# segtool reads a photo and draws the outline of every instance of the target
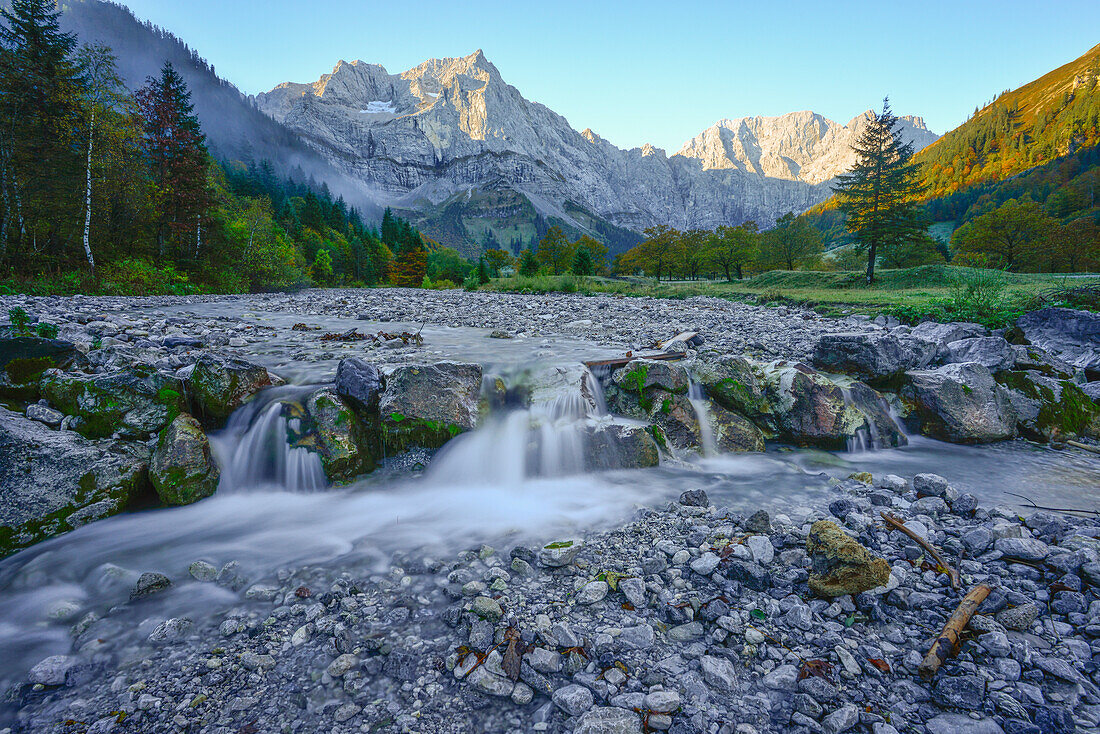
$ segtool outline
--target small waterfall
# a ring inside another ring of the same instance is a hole
[[[854,396],[850,385],[840,385],[845,404],[858,410],[865,417],[865,426],[857,429],[847,441],[847,452],[858,453],[906,445],[908,441],[908,436],[892,405],[880,394],[862,385],[859,397]]]
[[[712,424],[710,422],[707,403],[701,387],[688,375],[688,398],[696,415],[700,430],[700,439],[702,455],[705,457],[718,455]]]
[[[299,492],[309,492],[329,486],[319,456],[306,448],[291,445],[291,436],[300,432],[300,399],[308,392],[300,388],[275,388],[266,391],[234,413],[223,430],[210,436],[212,449],[221,469],[219,492],[224,493],[263,488]]]
[[[524,409],[515,409],[492,417],[476,430],[458,437],[444,446],[433,460],[428,471],[430,478],[459,477],[465,482],[478,482],[491,485],[516,484],[533,477],[546,478],[583,474],[591,464],[589,453],[595,449],[594,438],[604,426],[610,424],[602,388],[597,379],[587,371],[581,385],[571,384],[548,399]]]

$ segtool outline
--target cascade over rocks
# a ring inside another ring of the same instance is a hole
[[[763,431],[747,418],[712,401],[706,407],[706,416],[713,431],[716,450],[723,453],[760,452],[765,451],[765,437]]]
[[[1080,368],[1093,375],[1092,379],[1100,379],[1100,314],[1075,309],[1051,307],[1042,309],[1025,314],[1018,319],[1017,328],[1029,343],[1039,347],[1075,367]]]
[[[400,452],[412,446],[431,448],[438,447],[460,433],[474,429],[477,422],[482,370],[479,364],[448,362],[398,367],[386,375],[384,391],[379,399],[379,409],[384,446],[388,454]]]
[[[199,422],[189,414],[181,413],[163,430],[150,462],[149,474],[152,485],[163,502],[170,505],[184,505],[212,495],[216,491],[220,474],[219,468],[212,458],[208,440]]]
[[[141,444],[110,440],[91,441],[71,431],[56,431],[0,406],[0,507],[0,557],[50,537],[121,511],[147,487],[148,450]]]
[[[988,443],[1013,437],[1016,433],[1017,414],[1008,391],[997,383],[988,369],[975,361],[948,365],[932,369],[906,372],[908,382],[901,390],[901,397],[911,404],[922,424],[922,433],[956,443]]]
[[[63,372],[57,369],[46,370],[43,374],[41,384],[42,393],[50,402],[67,415],[77,417],[73,427],[85,437],[94,438],[108,437],[116,433],[123,436],[145,438],[160,431],[185,407],[183,382],[175,376],[161,372],[149,365],[138,364],[128,368],[102,374],[89,375]]]
[[[767,411],[767,401],[756,369],[746,358],[736,355],[723,355],[717,356],[708,355],[698,357],[688,367],[694,379],[704,388],[707,395],[722,407],[753,419],[761,418]]]
[[[584,460],[586,472],[590,472],[611,469],[627,469],[657,466],[660,460],[658,447],[649,429],[643,426],[609,422],[602,422],[587,431]]]
[[[187,379],[188,392],[195,403],[196,412],[208,423],[220,423],[258,391],[275,383],[266,368],[243,359],[206,352],[197,359]]]

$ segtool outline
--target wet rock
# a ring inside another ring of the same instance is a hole
[[[138,579],[130,594],[130,601],[144,598],[167,589],[172,585],[171,580],[163,574],[155,572],[144,572]]]
[[[258,391],[273,384],[272,379],[266,368],[239,358],[225,357],[211,353],[203,353],[196,361],[187,381],[190,394],[195,403],[197,412],[204,421],[219,423],[225,419]]]
[[[64,418],[64,414],[47,406],[37,404],[27,405],[26,416],[30,419],[35,420],[48,426],[52,427],[56,427],[60,426]]]
[[[63,655],[56,655],[45,658],[35,665],[28,674],[28,680],[33,684],[38,684],[50,686],[57,686],[65,684],[67,675],[77,663],[77,659],[71,656]]]
[[[361,417],[377,413],[380,395],[384,388],[382,374],[375,365],[359,357],[351,357],[340,360],[335,377],[335,390],[338,395],[351,403]]]
[[[149,476],[154,488],[163,502],[172,505],[184,505],[212,495],[216,490],[221,472],[212,457],[208,440],[198,421],[187,413],[181,413],[163,430],[150,462]]]
[[[933,688],[933,698],[942,706],[952,708],[968,710],[980,710],[985,694],[985,684],[983,679],[975,675],[957,675],[942,677]]]
[[[432,448],[442,445],[458,434],[472,429],[476,425],[482,373],[481,365],[450,362],[441,362],[436,364],[399,367],[386,376],[386,389],[378,400],[384,444],[388,454],[403,451],[412,446]]]
[[[679,501],[682,505],[696,507],[706,507],[710,504],[709,499],[705,491],[700,489],[693,489],[681,493]]]
[[[139,445],[110,440],[90,441],[70,431],[57,431],[0,406],[0,516],[0,557],[91,521],[118,513],[147,488],[147,449]]]
[[[292,443],[297,446],[304,446],[313,450],[319,455],[326,475],[330,481],[341,482],[350,480],[373,469],[376,463],[371,448],[377,445],[378,437],[370,432],[353,409],[331,388],[323,388],[310,394],[304,405],[306,415],[301,432]]]
[[[127,369],[92,375],[66,373],[53,369],[44,371],[41,382],[42,392],[48,400],[65,414],[78,417],[74,428],[87,438],[104,438],[116,433],[126,436],[145,438],[160,431],[184,408],[183,383],[174,376],[160,372],[148,365],[137,365]]]
[[[762,534],[770,532],[771,528],[771,519],[769,513],[765,510],[758,510],[751,515],[747,520],[744,526],[746,532]]]
[[[706,403],[706,413],[717,450],[722,453],[763,452],[765,448],[765,436],[760,429],[746,418],[719,405],[710,402]]]
[[[857,408],[846,401],[843,389],[826,377],[802,365],[795,365],[779,362],[764,366],[765,392],[769,402],[770,418],[777,432],[785,439],[797,443],[837,449],[845,447],[848,440],[866,426],[867,420]]]
[[[1032,538],[1002,538],[995,541],[994,548],[1008,558],[1032,562],[1039,562],[1045,559],[1050,553],[1049,547],[1044,543]]]
[[[717,357],[700,357],[690,365],[689,370],[708,396],[721,407],[750,418],[759,418],[767,411],[767,404],[762,386],[753,366],[743,357],[732,355],[725,355]]]
[[[980,364],[992,372],[1014,368],[1016,361],[1016,353],[1012,346],[1002,337],[991,336],[985,337],[968,338],[952,342],[947,345],[947,354],[943,361],[947,363],[953,363],[974,362]]]
[[[829,597],[860,593],[885,584],[889,580],[890,569],[885,559],[873,556],[869,551],[841,530],[832,522],[823,520],[814,523],[807,538],[807,550],[813,565],[813,570],[809,577],[809,584],[812,591],[820,596]]]
[[[1065,308],[1045,308],[1022,315],[1017,322],[1017,327],[1028,342],[1072,365],[1090,372],[1100,372],[1100,315],[1092,312]]]
[[[642,730],[640,717],[631,711],[616,706],[614,707],[595,707],[581,715],[572,733],[576,734],[639,734]]]
[[[936,716],[928,720],[925,725],[928,734],[1003,734],[1004,730],[992,719],[987,718],[973,719],[963,714],[945,713]]]
[[[570,684],[554,691],[552,698],[553,704],[570,716],[578,716],[591,708],[594,702],[593,694],[590,690],[580,685]]]
[[[923,497],[930,496],[943,498],[947,491],[949,485],[947,480],[943,477],[935,474],[927,473],[923,473],[913,476],[913,486],[919,497]]]
[[[901,396],[911,403],[922,421],[922,431],[929,435],[956,443],[987,443],[1015,436],[1017,416],[1007,391],[995,382],[989,370],[976,362],[946,365],[935,369],[906,372],[908,383],[902,389]]]
[[[613,376],[614,382],[625,390],[643,395],[653,388],[659,388],[670,393],[687,393],[690,378],[686,369],[682,364],[669,361],[634,359]]]
[[[352,654],[341,654],[334,660],[329,665],[326,670],[329,675],[335,678],[339,678],[343,676],[354,668],[358,666],[360,661],[358,657]]]
[[[559,567],[568,565],[574,560],[585,544],[581,539],[568,539],[551,543],[539,550],[538,560],[543,566],[552,567]]]
[[[927,365],[932,356],[921,342],[910,340],[904,341],[887,332],[861,332],[823,334],[814,347],[813,364],[819,369],[853,375],[869,380],[887,380],[906,371]]]
[[[591,472],[618,469],[632,469],[656,466],[661,462],[658,447],[649,428],[640,425],[606,422],[590,428],[585,443],[585,470]]]
[[[66,369],[79,365],[83,359],[72,343],[60,340],[21,336],[17,337],[0,336],[0,396],[17,400],[35,400],[39,394],[39,379],[45,370],[53,368]]]
[[[474,599],[471,607],[471,611],[478,616],[491,622],[496,622],[503,616],[503,612],[499,603],[494,599],[484,596],[479,596]]]

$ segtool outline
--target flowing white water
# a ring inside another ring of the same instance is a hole
[[[328,485],[319,456],[305,447],[291,445],[291,433],[300,431],[301,400],[310,388],[288,387],[268,390],[233,414],[224,429],[210,435],[212,450],[222,472],[218,490],[221,494],[265,488],[301,492],[320,490]]]
[[[710,422],[708,406],[701,386],[694,382],[689,375],[688,380],[688,398],[696,415],[700,431],[700,440],[702,456],[707,457],[714,456],[718,453],[714,436],[713,427]]]

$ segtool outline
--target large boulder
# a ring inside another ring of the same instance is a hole
[[[189,414],[181,413],[162,431],[150,462],[149,473],[151,483],[162,501],[170,505],[184,505],[212,495],[217,489],[220,471],[212,457],[207,437],[198,421]]]
[[[765,437],[760,428],[743,416],[714,402],[708,401],[705,410],[716,448],[720,453],[761,452],[765,450]]]
[[[375,465],[373,448],[377,445],[377,435],[372,433],[366,428],[349,401],[344,401],[334,388],[322,388],[309,395],[304,404],[305,417],[299,422],[300,430],[291,442],[296,446],[305,446],[319,454],[326,475],[330,481],[337,482],[347,481],[372,470]]]
[[[987,443],[1014,437],[1016,430],[1017,415],[1007,390],[998,384],[989,370],[979,363],[969,362],[946,365],[933,369],[906,372],[908,382],[899,393],[913,408],[921,420],[923,433],[949,442],[969,444]]]
[[[767,401],[756,370],[752,364],[743,357],[732,355],[726,355],[718,357],[700,357],[689,366],[691,374],[707,395],[723,408],[751,418],[760,418],[767,411]]]
[[[930,345],[934,360],[943,358],[947,353],[947,345],[952,342],[964,339],[987,336],[989,332],[985,327],[979,324],[967,322],[959,322],[941,323],[927,320],[909,330],[909,338],[925,342]]]
[[[846,400],[843,388],[825,376],[803,365],[784,362],[774,362],[764,366],[765,393],[769,402],[770,417],[776,432],[785,439],[795,443],[821,446],[825,448],[844,448],[849,440],[866,426],[866,418],[857,407]]]
[[[50,537],[118,512],[147,488],[147,451],[140,445],[110,440],[91,441],[69,431],[57,431],[0,406],[0,557]]]
[[[129,368],[101,374],[66,373],[56,369],[48,369],[42,374],[41,389],[46,398],[64,413],[79,418],[74,424],[75,430],[89,438],[103,438],[117,433],[121,436],[145,438],[160,431],[185,408],[183,383],[173,375],[161,372],[149,365],[136,365]]]
[[[856,376],[871,381],[886,381],[908,370],[927,365],[935,354],[924,342],[912,339],[903,340],[888,332],[871,331],[823,334],[814,346],[813,365],[819,369]]]
[[[864,592],[886,584],[890,575],[890,567],[885,559],[875,556],[863,546],[849,536],[831,521],[821,520],[812,524],[807,540],[807,553],[813,565],[808,580],[811,591],[822,597],[833,597]]]
[[[685,366],[676,362],[661,360],[634,359],[614,375],[614,381],[624,389],[641,394],[652,388],[657,388],[674,393],[687,393],[689,385],[689,376]]]
[[[338,395],[349,402],[361,415],[368,415],[377,412],[379,397],[384,388],[382,374],[374,364],[358,357],[351,357],[340,360],[335,377],[335,390]]]
[[[1021,431],[1033,440],[1047,440],[1075,436],[1100,437],[1100,408],[1095,401],[1082,387],[1069,380],[1059,380],[1034,371],[1009,371],[996,374],[997,381],[1008,389]]]
[[[386,387],[380,398],[379,409],[384,446],[388,454],[398,453],[412,446],[434,448],[442,445],[455,436],[476,427],[482,370],[479,364],[443,362],[436,364],[403,366],[395,369],[386,376]]]
[[[1022,315],[1017,322],[1017,329],[1030,344],[1037,346],[1075,367],[1083,369],[1094,379],[1100,379],[1100,314],[1091,312],[1065,308],[1050,307]]]
[[[83,360],[83,356],[72,343],[60,340],[25,336],[0,336],[0,396],[18,400],[33,400],[39,396],[39,380],[44,371],[51,368],[65,369]]]
[[[947,354],[943,358],[944,363],[952,363],[975,362],[994,372],[1013,368],[1017,360],[1017,351],[1004,338],[995,336],[966,338],[947,343]]]
[[[596,471],[618,469],[646,468],[658,465],[660,460],[658,448],[653,436],[647,427],[640,425],[615,422],[600,422],[590,427],[585,435],[584,452],[585,471]]]
[[[272,378],[267,369],[262,366],[238,358],[222,356],[207,352],[198,357],[186,382],[198,415],[209,424],[219,424],[257,392],[273,384]]]

